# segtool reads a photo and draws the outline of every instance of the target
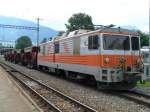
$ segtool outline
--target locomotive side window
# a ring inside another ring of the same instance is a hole
[[[59,53],[59,43],[55,43],[54,45],[55,47],[55,53]]]
[[[43,44],[42,54],[45,55],[46,46],[44,45]]]
[[[106,35],[106,33],[103,37],[103,46],[104,50],[116,50],[114,49],[119,50],[129,50],[130,48],[130,44],[129,37],[128,36],[118,35]]]
[[[99,45],[98,38],[100,37],[97,35],[93,35],[95,36],[89,36],[88,39],[88,49],[98,49]]]
[[[132,50],[139,50],[139,41],[138,37],[132,37],[131,40],[132,46]]]

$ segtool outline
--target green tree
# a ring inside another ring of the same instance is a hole
[[[92,21],[92,17],[84,13],[76,13],[78,14],[73,14],[72,17],[69,18],[68,23],[69,24],[65,24],[65,25],[68,30],[68,31],[72,31],[80,29],[88,29],[93,30],[94,29]]]
[[[27,36],[22,36],[16,40],[15,48],[18,49],[20,49],[32,46],[32,44],[31,39]]]
[[[143,32],[139,30],[138,32],[140,35],[141,47],[144,46],[148,46],[149,44],[149,35],[148,34]]]

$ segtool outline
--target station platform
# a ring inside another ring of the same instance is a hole
[[[29,100],[25,97],[14,83],[10,78],[10,77],[7,76],[9,75],[0,65],[0,112],[40,112]]]

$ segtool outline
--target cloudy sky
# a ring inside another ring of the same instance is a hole
[[[65,25],[63,24],[67,23],[68,18],[74,13],[83,12],[92,16],[93,22],[95,24],[103,24],[105,25],[110,24],[114,24],[120,26],[128,26],[128,25],[136,27],[144,31],[148,31],[148,27],[149,21],[148,16],[149,18],[149,0],[0,0],[0,15],[6,16],[10,16],[22,18],[30,20],[35,21],[37,17],[41,18],[41,24],[46,25],[54,29],[59,30],[63,30],[65,29]]]

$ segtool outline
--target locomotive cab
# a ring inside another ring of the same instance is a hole
[[[102,83],[110,85],[114,85],[119,87],[123,87],[124,90],[126,85],[128,89],[128,87],[130,88],[131,86],[131,88],[135,86],[137,81],[141,80],[140,67],[141,62],[140,57],[140,43],[139,36],[136,34],[118,33],[104,33],[102,34],[101,45],[102,63],[101,75],[100,79]],[[121,85],[123,84],[124,86]]]

